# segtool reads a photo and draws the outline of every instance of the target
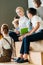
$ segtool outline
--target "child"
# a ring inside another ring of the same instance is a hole
[[[19,32],[19,17],[18,16],[14,17],[14,20],[12,21],[12,25],[13,23],[15,30],[14,28],[14,32],[17,33],[18,30]]]
[[[20,51],[20,56],[16,61],[16,62],[21,63],[28,62],[28,57],[29,53],[30,49],[29,51],[30,46],[30,42],[41,40],[43,39],[43,23],[42,19],[38,16],[37,17],[37,13],[36,9],[33,8],[29,8],[27,11],[27,15],[30,20],[31,20],[32,26],[33,27],[31,31],[24,35],[24,39],[23,37],[19,37],[19,40],[22,40],[22,45]]]
[[[20,17],[19,20],[19,28],[20,30],[24,28],[28,28],[30,32],[30,21],[25,15],[25,13],[23,7],[17,7],[16,10],[17,15]]]
[[[1,32],[3,36],[2,40],[1,38],[0,41],[0,62],[7,62],[11,61],[12,52],[13,50],[12,49],[14,46],[14,42],[12,38],[10,37],[8,33],[9,31],[8,25],[7,24],[3,24],[1,27]],[[13,46],[13,47],[12,47],[12,46]]]

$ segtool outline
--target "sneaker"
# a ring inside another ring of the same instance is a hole
[[[21,58],[19,57],[13,60],[16,61],[14,62],[18,62]]]
[[[18,59],[17,63],[22,63],[29,62],[28,59],[24,60],[23,58],[19,60]]]

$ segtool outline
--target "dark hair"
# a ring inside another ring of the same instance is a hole
[[[38,8],[41,4],[41,0],[32,0],[37,4]]]
[[[13,17],[16,19],[19,19],[21,17],[18,16]],[[16,24],[19,24],[18,20],[16,22]]]
[[[27,9],[28,13],[31,13],[33,16],[37,14],[37,12],[35,8],[31,8]]]
[[[15,16],[16,20],[17,19],[21,18],[19,16]]]
[[[5,34],[7,34],[9,29],[7,24],[3,24],[2,27],[3,30]]]

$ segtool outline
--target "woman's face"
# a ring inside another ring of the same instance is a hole
[[[33,1],[33,2],[35,6],[35,8],[39,8],[38,7],[37,3]]]
[[[16,10],[17,15],[20,17],[24,16],[24,12],[22,10],[18,9],[19,10]]]

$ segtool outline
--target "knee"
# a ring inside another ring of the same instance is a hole
[[[24,42],[26,39],[26,37],[24,37],[23,40]]]

